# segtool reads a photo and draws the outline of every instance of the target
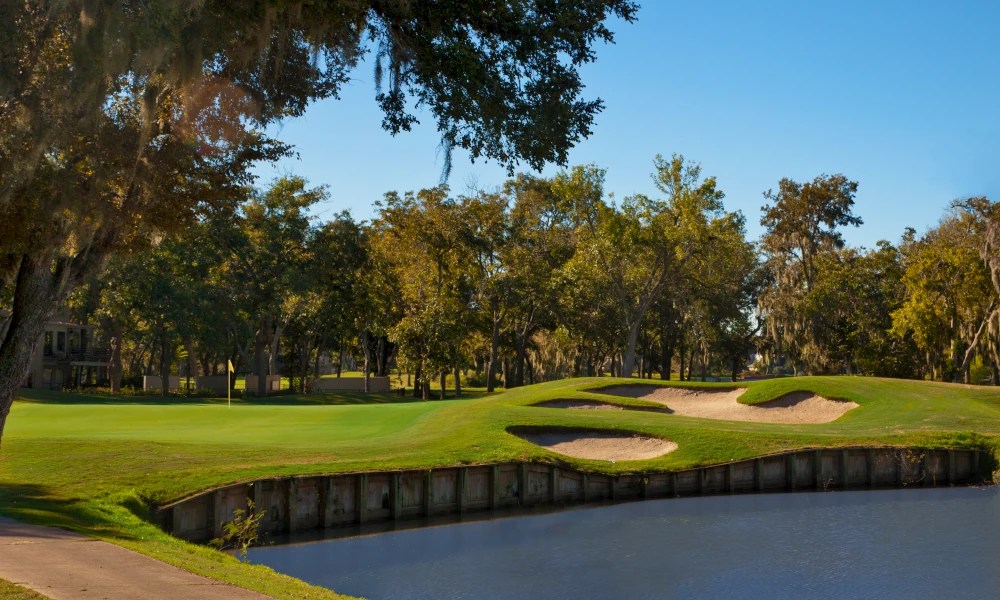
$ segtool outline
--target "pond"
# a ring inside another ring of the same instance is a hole
[[[648,501],[391,532],[375,535],[255,548],[249,560],[341,593],[380,599],[426,599],[743,598],[883,598],[1000,598],[1000,490],[993,488],[914,489],[695,497]]]

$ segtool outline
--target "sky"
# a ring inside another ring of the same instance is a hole
[[[597,47],[597,61],[581,68],[585,98],[599,97],[606,103],[590,135],[570,152],[568,165],[592,163],[607,169],[605,191],[619,199],[635,193],[658,195],[650,177],[654,156],[678,153],[702,165],[702,174],[716,176],[728,210],[743,211],[750,238],[759,238],[762,194],[785,176],[802,182],[823,174],[842,173],[860,184],[853,209],[865,224],[843,232],[849,244],[871,247],[880,239],[897,241],[906,226],[922,232],[938,223],[952,199],[983,195],[1000,202],[1000,3],[963,1],[793,2],[675,2],[644,0],[635,23],[612,22],[616,43]],[[402,192],[438,185],[444,164],[433,120],[426,113],[413,131],[393,137],[381,129],[382,116],[376,105],[371,60],[359,66],[340,97],[313,104],[302,117],[286,120],[270,132],[296,148],[297,157],[257,167],[261,185],[285,173],[304,176],[311,185],[326,185],[331,198],[313,211],[321,221],[344,209],[363,221],[373,218],[373,203],[390,190]],[[448,183],[456,196],[472,189],[494,189],[508,177],[505,170],[490,161],[471,163],[467,154],[457,149]],[[550,177],[562,168],[551,164],[540,173]]]

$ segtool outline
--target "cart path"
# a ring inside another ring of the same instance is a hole
[[[29,588],[54,600],[102,599],[171,600],[181,598],[193,600],[268,600],[267,596],[191,573],[119,546],[60,529],[27,524],[0,516],[0,578]]]

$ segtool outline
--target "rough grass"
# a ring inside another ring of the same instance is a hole
[[[0,579],[0,600],[47,600],[47,597],[27,588],[17,585],[6,580]]]
[[[599,388],[614,385],[658,382],[602,378],[556,381],[489,396],[480,393],[468,399],[423,402],[394,395],[332,394],[235,401],[229,409],[224,399],[160,399],[33,393],[14,404],[0,451],[0,513],[33,522],[61,526],[115,542],[196,572],[278,597],[336,597],[330,593],[258,566],[242,565],[228,555],[172,539],[144,520],[149,508],[215,486],[269,476],[430,467],[521,460],[564,462],[579,468],[615,473],[644,469],[669,470],[723,462],[799,448],[856,445],[912,445],[932,447],[995,447],[1000,439],[1000,390],[973,386],[850,377],[782,378],[750,383],[740,401],[754,404],[800,389],[861,405],[833,423],[792,425],[708,420],[646,411],[583,411],[531,406],[546,400],[598,399],[626,406],[660,406],[640,400],[603,395]],[[653,460],[611,463],[560,457],[506,432],[520,426],[623,430],[662,437],[679,443],[678,451]],[[709,387],[734,387],[727,382]]]

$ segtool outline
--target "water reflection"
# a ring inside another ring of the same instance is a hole
[[[1000,598],[1000,493],[997,488],[960,488],[700,497],[651,501],[405,531],[362,537],[253,549],[250,560],[339,592],[379,599],[452,598],[470,599],[693,598],[906,598]]]

